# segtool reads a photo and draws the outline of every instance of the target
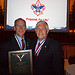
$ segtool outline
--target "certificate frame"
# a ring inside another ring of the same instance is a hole
[[[12,75],[33,75],[33,70],[32,57],[32,50],[31,49],[29,50],[24,50],[10,51],[8,52],[9,66],[9,74]]]

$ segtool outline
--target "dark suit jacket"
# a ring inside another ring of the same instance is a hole
[[[64,75],[64,66],[63,53],[62,48],[58,42],[49,38],[47,38],[43,46],[42,47],[40,52],[37,58],[37,61],[35,61],[35,54],[34,57],[34,75]],[[36,42],[37,41],[34,41],[33,52],[34,53]]]
[[[9,75],[8,72],[8,51],[13,51],[20,50],[20,49],[16,40],[15,37],[12,37],[10,40],[4,43],[0,46],[0,75]],[[31,49],[31,40],[25,37],[26,45],[26,49]]]

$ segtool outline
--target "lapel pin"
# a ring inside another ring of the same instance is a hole
[[[46,49],[46,46],[45,47]]]
[[[29,46],[28,42],[27,41],[27,46]]]

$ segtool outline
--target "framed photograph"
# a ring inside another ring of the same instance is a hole
[[[20,50],[16,51],[10,51],[8,52],[9,64],[9,71],[10,75],[33,75],[33,71],[32,58],[32,50]]]

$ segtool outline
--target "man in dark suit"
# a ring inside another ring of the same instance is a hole
[[[26,21],[24,19],[20,18],[19,17],[16,21],[15,19],[14,25],[14,29],[16,32],[13,37],[10,37],[12,38],[8,41],[2,44],[0,48],[1,48],[0,51],[1,49],[0,56],[0,71],[1,75],[9,75],[8,70],[8,51],[13,51],[20,50],[31,49],[31,45],[30,47],[31,43],[31,40],[27,38],[24,36],[26,29]],[[24,45],[22,47],[22,41],[20,40],[24,39],[23,40]],[[15,69],[15,66],[14,67]]]
[[[34,75],[64,75],[64,66],[63,53],[62,48],[59,42],[57,42],[57,41],[47,37],[47,35],[49,32],[48,24],[44,21],[39,21],[36,25],[35,31],[37,35],[38,39],[34,41],[33,49],[34,57]],[[40,46],[38,47],[39,42],[40,42]]]

